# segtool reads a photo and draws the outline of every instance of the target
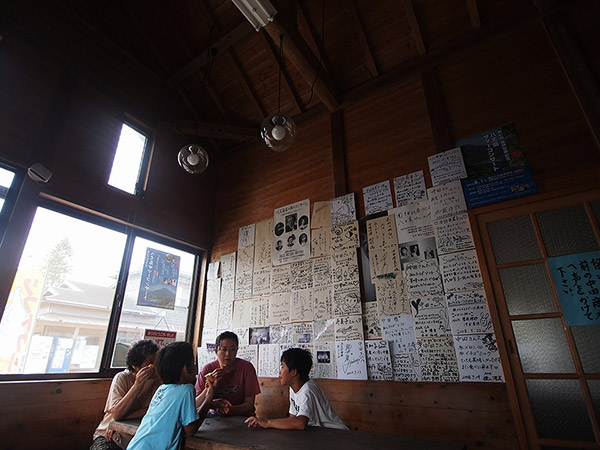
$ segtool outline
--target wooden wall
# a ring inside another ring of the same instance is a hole
[[[512,122],[516,125],[541,193],[564,188],[566,183],[597,183],[600,178],[600,150],[540,19],[526,21],[496,39],[463,52],[457,58],[437,64],[432,70],[439,86],[432,99],[438,111],[431,111],[432,93],[426,90],[421,72],[409,72],[374,96],[347,104],[341,111],[345,155],[342,160],[347,192],[355,192],[359,215],[364,215],[362,187],[418,170],[424,170],[429,187],[427,156],[449,148],[439,148],[439,130],[446,130],[448,143]],[[509,449],[520,448],[510,406],[509,391],[503,383],[468,383],[450,384],[317,380],[344,420],[355,429],[468,442],[468,448]],[[334,198],[335,173],[330,144],[333,129],[327,120],[319,119],[298,128],[298,142],[283,154],[277,154],[260,147],[232,153],[223,159],[219,176],[220,184],[217,193],[211,261],[236,250],[239,227],[268,219],[275,208],[307,198],[312,202]],[[261,379],[263,391],[259,401],[259,414],[284,414],[287,395],[279,386],[276,379]]]
[[[6,450],[87,449],[91,445],[93,433],[103,416],[103,411],[111,381],[110,379],[88,379],[90,380],[39,382],[0,382],[0,419],[1,447]]]

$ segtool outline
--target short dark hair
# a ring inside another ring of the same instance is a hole
[[[164,384],[176,384],[180,382],[182,370],[184,366],[193,369],[194,361],[193,347],[188,342],[178,341],[169,344],[161,348],[157,354],[156,363],[156,368],[159,375]]]
[[[218,350],[220,346],[222,340],[227,339],[231,339],[235,341],[237,347],[238,346],[239,348],[239,341],[238,336],[234,333],[230,331],[226,331],[219,334],[216,339],[216,344],[215,349]]]
[[[126,357],[126,364],[128,369],[132,370],[136,367],[141,367],[141,366],[148,356],[148,355],[156,353],[159,349],[158,345],[154,341],[150,340],[140,340],[134,344],[128,351]]]
[[[284,362],[290,371],[297,369],[299,376],[302,381],[306,381],[309,379],[309,375],[313,362],[311,353],[305,349],[297,348],[290,348],[281,354],[281,362]]]

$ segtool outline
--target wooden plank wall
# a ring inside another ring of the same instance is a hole
[[[1,448],[7,450],[80,449],[87,449],[91,445],[93,433],[103,416],[103,411],[111,381],[110,379],[91,379],[87,380],[42,382],[0,382],[0,420]]]
[[[512,122],[516,124],[541,193],[563,188],[564,183],[596,183],[600,176],[600,153],[540,20],[531,20],[502,36],[433,69],[440,86],[439,108],[445,113],[446,127],[452,141]],[[352,427],[363,430],[467,442],[469,449],[512,449],[519,447],[508,391],[504,384],[468,383],[450,384],[318,380],[339,413]],[[237,250],[238,227],[268,219],[275,208],[307,198],[313,202],[333,198],[334,172],[328,153],[331,130],[329,123],[319,120],[298,129],[298,142],[284,154],[271,153],[260,147],[232,153],[222,161],[214,222],[212,261]],[[364,215],[362,187],[418,170],[424,170],[429,187],[427,156],[446,149],[437,149],[430,116],[420,73],[406,76],[378,95],[346,106],[342,110],[345,174],[348,191],[356,194],[359,215]],[[262,379],[263,394],[259,398],[259,413],[285,415],[287,396],[274,379]],[[313,164],[323,161],[319,168]]]

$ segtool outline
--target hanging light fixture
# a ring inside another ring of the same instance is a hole
[[[281,152],[289,148],[295,139],[296,130],[296,126],[293,120],[286,115],[280,112],[281,94],[281,81],[282,69],[284,64],[283,57],[283,35],[280,35],[280,56],[279,67],[278,90],[278,112],[269,116],[262,121],[261,128],[261,135],[268,147],[275,151]]]
[[[181,167],[189,173],[194,174],[199,174],[204,172],[208,166],[209,160],[208,154],[204,148],[197,144],[188,144],[181,148],[178,154],[178,161]]]

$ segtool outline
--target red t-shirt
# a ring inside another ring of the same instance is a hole
[[[242,359],[237,358],[233,371],[225,374],[219,381],[215,388],[214,398],[223,398],[229,400],[232,405],[238,405],[244,403],[246,397],[260,394],[260,388],[255,369],[251,363]],[[196,395],[200,394],[204,388],[205,382],[204,376],[209,373],[220,367],[218,359],[205,365],[201,370],[198,376],[196,384]]]

